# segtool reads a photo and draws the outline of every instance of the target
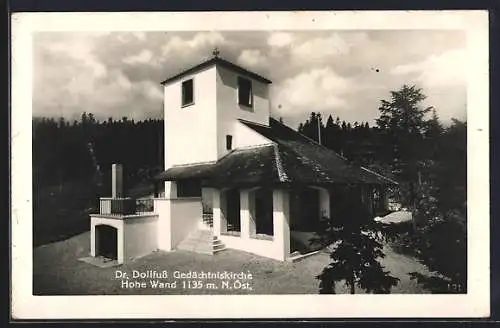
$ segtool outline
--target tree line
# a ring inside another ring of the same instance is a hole
[[[151,119],[136,121],[123,117],[119,120],[109,118],[103,121],[96,120],[92,113],[83,112],[79,120],[69,121],[62,117],[58,119],[50,118],[33,118],[33,168],[34,186],[38,189],[48,186],[60,185],[68,181],[87,181],[100,185],[109,176],[112,163],[123,163],[127,179],[132,184],[144,178],[149,177],[163,167],[163,120]]]

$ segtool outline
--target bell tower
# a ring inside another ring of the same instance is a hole
[[[164,93],[165,145],[165,170],[173,166],[212,162],[216,161],[243,142],[245,137],[238,131],[239,118],[245,120],[264,125],[269,125],[270,106],[268,89],[271,81],[242,67],[221,58],[219,49],[215,48],[211,54],[211,58],[185,70],[163,81]]]

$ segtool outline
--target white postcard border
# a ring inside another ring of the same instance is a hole
[[[44,319],[221,318],[347,318],[391,317],[395,318],[416,317],[438,318],[443,317],[486,317],[490,314],[489,259],[489,121],[488,11],[408,11],[404,12],[366,11],[348,12],[254,12],[156,13],[17,13],[12,15],[12,112],[11,129],[12,151],[11,157],[12,223],[12,317],[19,319]],[[467,31],[468,86],[467,90],[468,128],[468,291],[467,295],[287,295],[133,296],[32,296],[32,289],[32,147],[32,33],[38,31],[146,31],[229,30],[233,31],[272,30],[297,30],[300,26],[300,30],[435,29],[461,29]]]

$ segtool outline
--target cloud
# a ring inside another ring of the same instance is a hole
[[[144,41],[146,40],[146,33],[144,32],[135,32],[134,34],[139,40]]]
[[[127,57],[123,60],[124,63],[129,64],[140,64],[151,63],[153,59],[153,52],[147,49],[143,49],[139,54]]]
[[[273,32],[275,33],[271,33],[267,40],[267,44],[272,47],[282,48],[283,47],[289,46],[293,41],[293,37],[290,33],[280,32]]]
[[[55,39],[55,42],[42,45],[45,51],[51,53],[55,56],[67,57],[71,60],[79,62],[86,67],[92,70],[95,75],[99,77],[105,75],[107,70],[105,66],[97,60],[92,51],[93,49],[89,40],[91,36],[85,34],[78,38],[71,38],[65,35],[62,35]]]
[[[148,97],[149,98],[156,100],[162,100],[163,98],[163,90],[160,86],[155,83],[151,81],[145,81],[138,85],[141,89],[142,87],[142,93]]]
[[[450,122],[452,117],[463,119],[465,118],[466,101],[466,87],[467,83],[465,70],[466,64],[465,50],[459,49],[449,51],[436,55],[432,55],[425,59],[420,61],[397,66],[390,72],[394,75],[404,77],[408,80],[413,81],[423,88],[427,98],[425,102],[426,105],[435,107],[438,111],[441,120],[446,123]]]
[[[293,48],[292,52],[295,57],[302,59],[306,58],[313,62],[319,60],[324,60],[326,56],[329,57],[340,55],[345,55],[349,53],[349,45],[340,37],[336,33],[331,36],[324,38],[318,38],[307,41]]]
[[[464,68],[466,63],[465,50],[454,50],[445,52],[438,55],[432,55],[422,61],[397,66],[392,70],[392,74],[397,75],[416,75],[416,79],[429,88],[438,87],[447,87],[459,84],[460,85],[466,83],[466,76]]]
[[[385,31],[265,31],[243,32],[234,31],[180,32],[121,32],[105,33],[49,32],[37,33],[34,40],[34,89],[33,109],[35,114],[51,116],[79,116],[83,110],[105,118],[126,116],[137,119],[163,116],[161,81],[212,56],[212,50],[217,46],[221,51],[221,57],[271,79],[271,93],[272,111],[279,111],[287,123],[303,121],[311,111],[321,111],[324,116],[331,114],[347,121],[372,121],[379,115],[378,108],[380,99],[388,99],[391,90],[397,90],[404,83],[422,85],[428,104],[436,107],[441,117],[458,116],[465,111],[465,79],[463,55],[465,47],[465,33],[458,31]]]
[[[365,33],[349,33],[342,35],[336,32],[323,36],[314,38],[306,39],[303,42],[295,44],[292,49],[292,55],[297,60],[306,60],[310,63],[320,62],[324,63],[330,61],[335,58],[343,56],[347,56],[350,54],[353,47],[361,45],[368,39]]]
[[[238,64],[248,68],[251,68],[259,70],[263,68],[263,67],[267,67],[268,59],[262,54],[260,50],[252,49],[246,49],[241,52],[241,53],[237,60]]]
[[[111,116],[117,117],[128,116],[132,118],[143,118],[144,113],[152,113],[156,107],[157,112],[161,114],[161,108],[155,104],[161,101],[162,96],[160,87],[148,80],[138,82],[130,80],[123,70],[106,64],[95,51],[99,39],[109,39],[109,34],[92,35],[75,33],[53,33],[49,35],[43,33],[35,36],[33,102],[35,115],[40,114],[48,116],[62,116],[72,119],[79,117],[83,111],[94,113],[96,118],[102,119]],[[143,49],[137,56],[124,57],[129,61],[136,63],[149,63],[148,58],[153,56]],[[124,62],[115,56],[114,61],[118,63]]]
[[[297,112],[308,113],[312,111],[323,110],[327,108],[336,109],[346,105],[346,100],[342,97],[349,91],[352,86],[352,82],[350,80],[340,76],[329,67],[314,69],[299,74],[286,80],[278,86],[275,97],[275,103],[281,114],[283,115],[292,113],[297,114]]]
[[[216,46],[220,46],[225,43],[225,39],[220,33],[216,32],[201,32],[196,34],[189,38],[183,38],[179,36],[174,36],[161,48],[163,56],[173,55],[179,53],[184,53],[197,52],[202,49],[212,48]]]

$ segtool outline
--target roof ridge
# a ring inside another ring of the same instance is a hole
[[[272,128],[268,125],[267,125],[260,123],[252,121],[247,120],[240,118],[237,119],[237,120],[244,124],[247,123],[255,125],[266,128]]]
[[[172,168],[185,167],[194,166],[198,166],[212,164],[214,164],[218,161],[208,161],[204,162],[189,163],[181,164],[175,164],[170,167]]]
[[[360,166],[360,168],[366,171],[378,176],[391,182],[392,183],[399,185],[399,183],[398,182],[383,175],[378,173],[363,166]]]
[[[333,153],[337,156],[347,161],[349,160],[345,157],[339,154],[335,151],[331,149],[309,137],[293,129],[287,125],[271,117],[270,116],[270,120],[274,120],[277,123],[291,130],[302,137],[306,139],[314,144],[323,148]]]
[[[222,160],[227,157],[231,154],[235,152],[238,148],[233,148],[235,149],[232,149],[228,152],[216,160],[215,163],[217,164]]]
[[[245,150],[259,148],[269,147],[276,143],[274,142],[271,141],[271,142],[265,144],[249,145],[235,148],[234,151],[241,150]]]
[[[278,171],[278,178],[280,182],[289,182],[290,180],[283,166],[278,148],[279,147],[278,144],[274,143],[274,145],[273,145],[277,171]]]

